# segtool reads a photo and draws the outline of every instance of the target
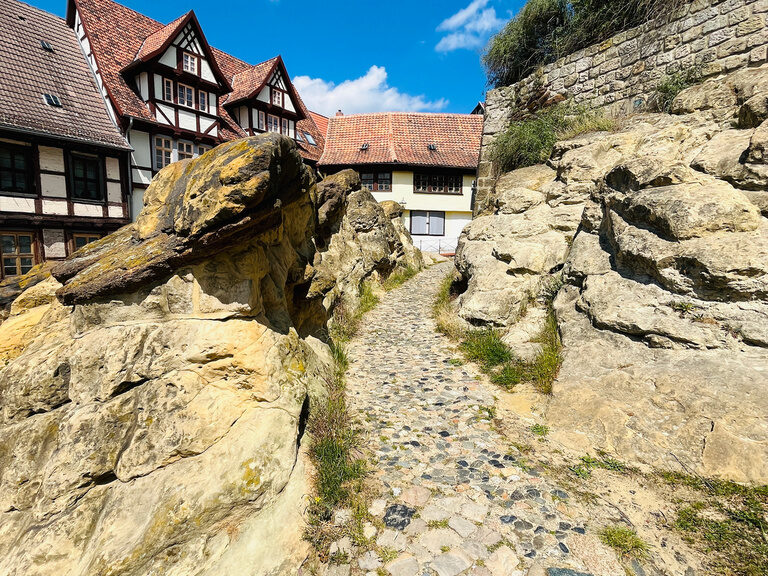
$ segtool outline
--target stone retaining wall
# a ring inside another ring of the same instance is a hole
[[[608,108],[615,114],[627,113],[645,108],[657,85],[664,77],[691,67],[698,67],[703,76],[712,76],[749,66],[760,65],[767,61],[768,35],[766,24],[768,0],[693,0],[673,20],[651,21],[619,34],[604,42],[585,48],[542,68],[527,78],[510,86],[488,91],[475,207],[482,210],[495,182],[494,166],[488,158],[488,148],[497,134],[506,128],[514,111],[527,104],[565,97],[587,106]]]

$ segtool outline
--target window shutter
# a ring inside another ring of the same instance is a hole
[[[411,211],[411,233],[417,235],[427,235],[427,223],[428,213],[423,211]]]

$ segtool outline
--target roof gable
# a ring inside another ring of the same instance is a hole
[[[276,87],[288,94],[300,118],[308,118],[308,113],[299,102],[300,98],[291,81],[281,56],[274,58],[251,67],[235,75],[232,83],[233,87],[225,102],[226,105],[232,105],[239,102],[256,98],[267,85]]]
[[[377,164],[399,164],[405,166],[420,166],[476,170],[479,160],[483,117],[476,115],[452,114],[396,113],[379,113],[331,117],[328,121],[325,148],[319,164],[329,166]]]

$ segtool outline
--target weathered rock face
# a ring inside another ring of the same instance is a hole
[[[322,383],[327,375],[327,346],[311,334],[324,325],[338,289],[335,282],[322,280],[339,264],[355,271],[342,278],[348,287],[377,271],[397,267],[405,251],[388,218],[367,220],[367,237],[347,238],[349,244],[393,236],[390,244],[350,248],[348,258],[367,257],[354,263],[329,259],[321,249],[359,221],[359,214],[382,209],[360,194],[358,179],[347,172],[319,186],[288,139],[270,135],[226,144],[194,160],[177,163],[162,171],[146,192],[146,208],[137,222],[89,246],[53,269],[53,277],[24,292],[12,305],[10,318],[0,326],[4,367],[0,372],[0,573],[9,575],[294,574],[306,549],[302,542],[304,499],[308,491],[302,435],[311,400],[325,393]],[[335,185],[332,207],[322,192]]]
[[[529,357],[538,350],[534,340],[545,318],[538,295],[557,277],[565,281],[554,302],[564,347],[564,361],[552,395],[539,406],[553,427],[553,436],[580,451],[604,449],[634,462],[680,469],[679,462],[701,474],[743,481],[768,482],[768,329],[768,220],[766,216],[768,180],[763,152],[765,121],[759,117],[759,104],[768,97],[768,69],[761,67],[691,88],[680,95],[673,106],[678,115],[639,115],[626,120],[618,132],[587,135],[558,145],[548,165],[510,173],[498,180],[493,211],[474,220],[463,233],[456,263],[468,286],[460,301],[460,314],[470,322],[505,327],[506,340],[520,355]]]

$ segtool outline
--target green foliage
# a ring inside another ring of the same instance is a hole
[[[418,274],[418,270],[412,266],[407,266],[409,267],[399,269],[392,273],[382,284],[383,288],[387,291],[390,291],[404,284],[404,283]]]
[[[342,301],[334,308],[332,320],[330,324],[330,336],[332,341],[339,342],[348,342],[356,334],[359,329],[362,316],[376,307],[379,302],[379,298],[374,291],[370,281],[364,281],[359,287],[357,308],[352,310]]]
[[[460,340],[463,336],[465,332],[451,304],[456,295],[454,292],[454,275],[450,273],[445,276],[440,285],[433,304],[432,315],[436,323],[438,331],[453,340]]]
[[[541,66],[589,45],[606,40],[617,33],[640,24],[654,17],[670,14],[682,4],[685,0],[529,0],[515,17],[490,42],[483,57],[489,83],[496,86],[505,86],[516,82],[526,77]]]
[[[538,436],[543,437],[547,436],[550,430],[548,426],[536,423],[530,427],[530,431],[534,434]]]
[[[602,469],[624,474],[637,472],[637,469],[626,465],[626,464],[615,459],[603,451],[598,451],[598,458],[588,455],[582,456],[579,463],[573,466],[569,467],[570,471],[579,478],[586,479],[590,478],[593,469]]]
[[[581,106],[576,106],[569,103],[561,103],[540,111],[534,116],[528,119],[511,123],[507,130],[497,136],[492,145],[490,153],[492,159],[502,171],[508,171],[545,162],[551,155],[555,144],[559,141],[569,139],[588,132],[613,130],[616,122],[596,111],[591,111]]]
[[[657,86],[652,101],[652,108],[660,112],[668,113],[675,98],[684,90],[700,82],[701,80],[701,72],[699,68],[694,67],[664,77]]]
[[[363,282],[360,287],[359,292],[359,303],[357,313],[360,316],[374,309],[379,304],[379,297],[376,295],[370,282]]]
[[[599,536],[602,542],[615,550],[622,556],[626,558],[633,558],[642,559],[646,557],[648,552],[648,546],[644,541],[640,539],[635,531],[625,526],[619,525],[614,526],[606,526],[599,532]]]
[[[499,331],[492,329],[484,329],[482,330],[472,330],[467,333],[461,345],[463,351],[468,360],[479,363],[486,371],[503,364],[509,363],[512,359],[512,355],[509,349],[502,341]]]

